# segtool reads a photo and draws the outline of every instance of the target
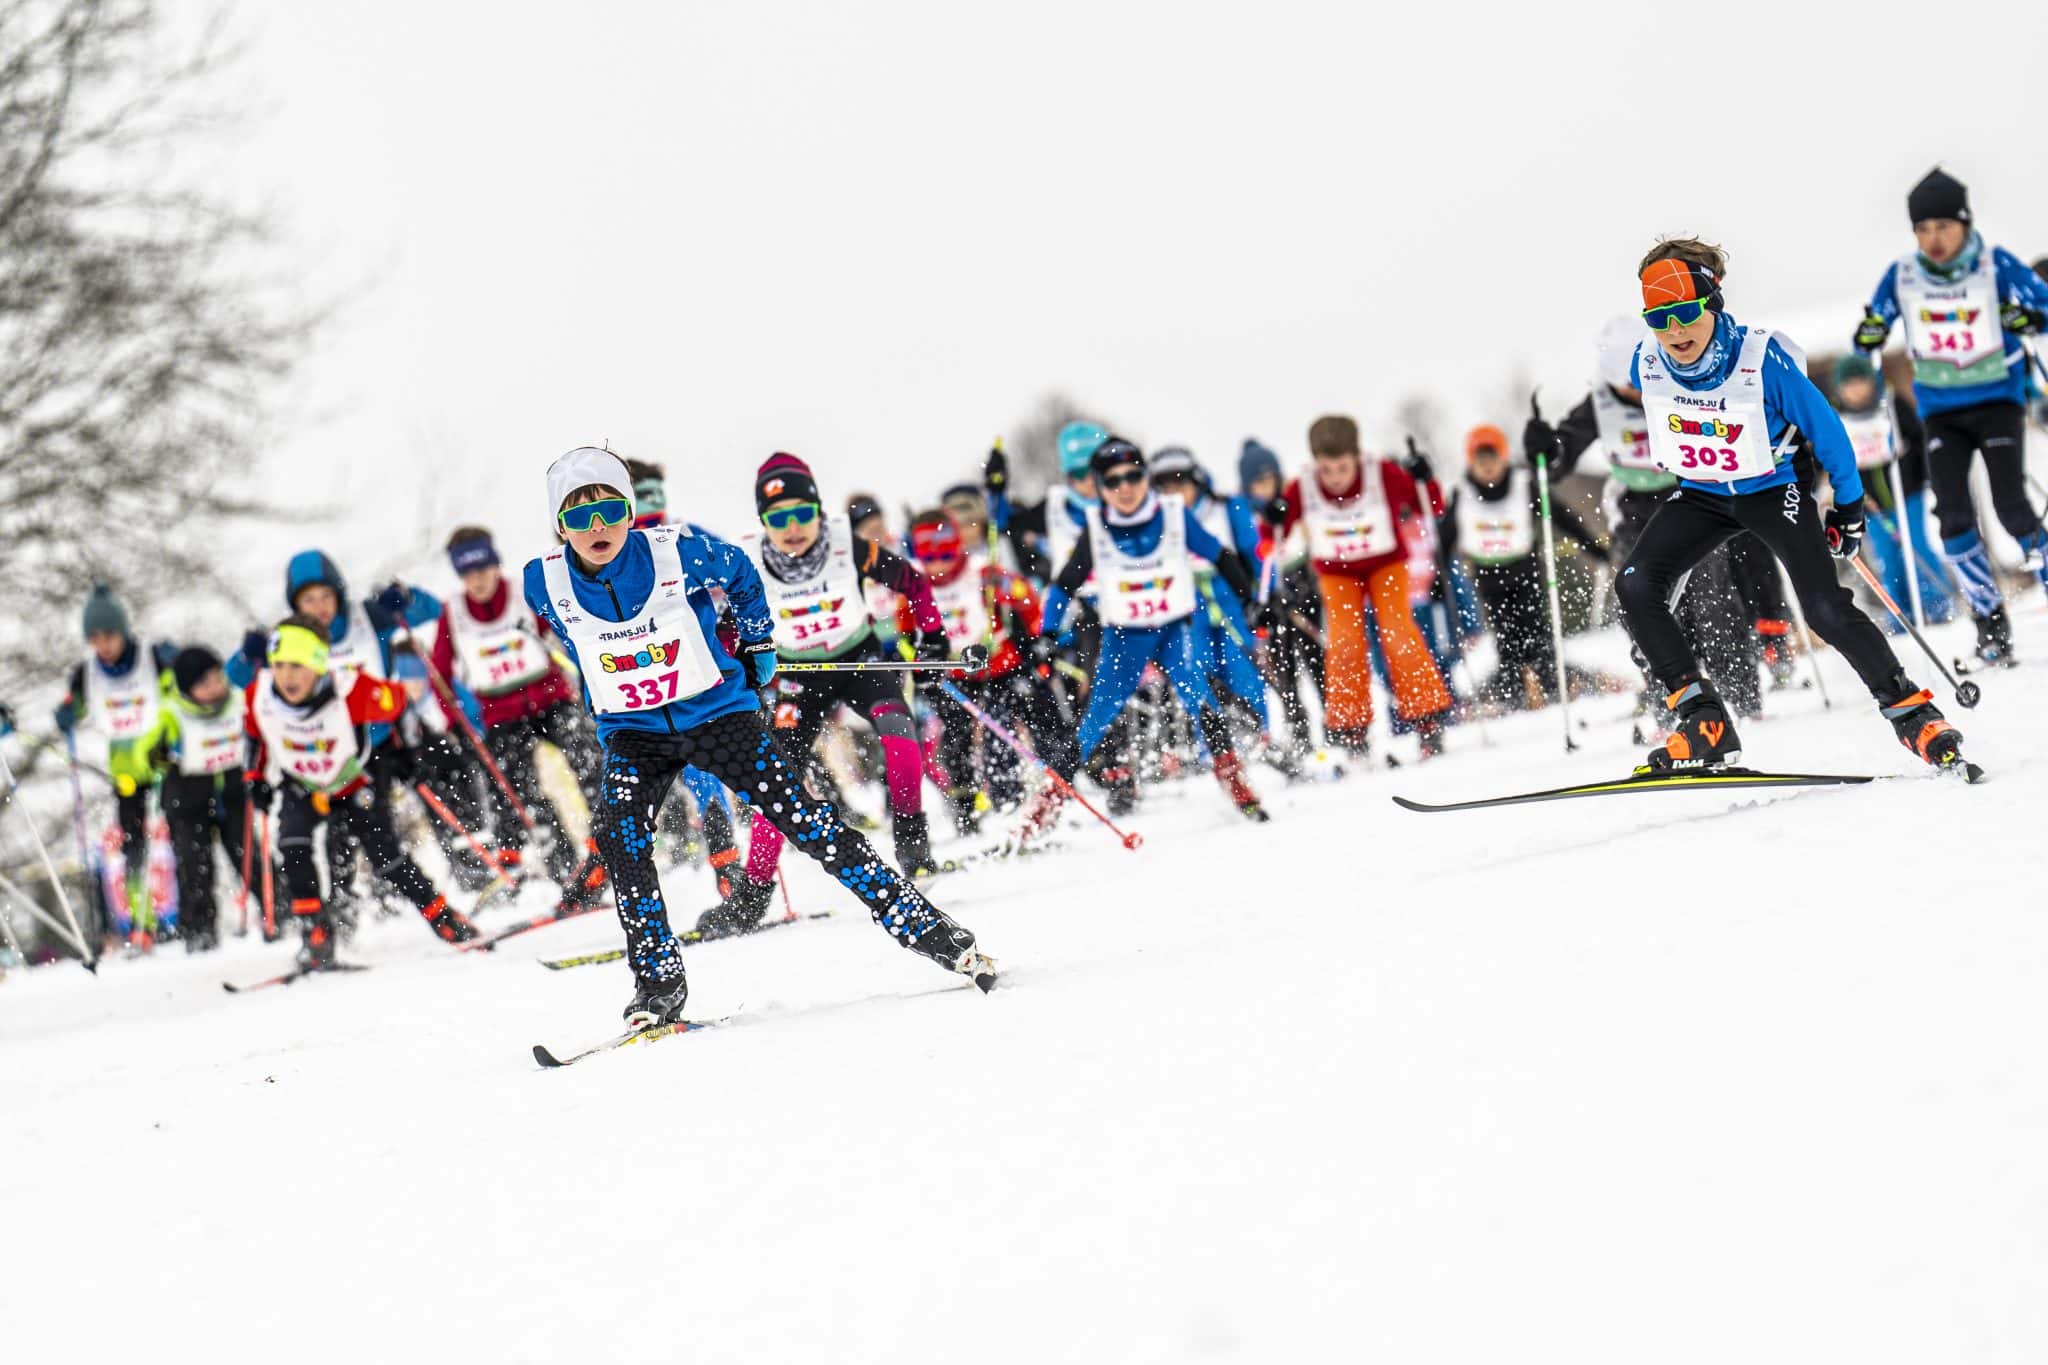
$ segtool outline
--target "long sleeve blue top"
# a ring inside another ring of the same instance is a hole
[[[1914,384],[1915,398],[1922,417],[1993,403],[2025,403],[2029,388],[2028,365],[2022,339],[2008,330],[2002,339],[2007,365],[2005,379],[1983,384],[1937,387]],[[2000,246],[1991,249],[2000,304],[2017,302],[2038,314],[2048,315],[2048,286],[2029,266]],[[1901,263],[1896,261],[1886,268],[1868,305],[1871,313],[1883,319],[1888,326],[1901,316],[1896,286]]]

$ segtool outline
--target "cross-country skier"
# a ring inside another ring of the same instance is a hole
[[[1508,438],[1497,426],[1474,427],[1466,437],[1466,473],[1453,487],[1441,532],[1448,551],[1463,554],[1472,564],[1475,585],[1497,644],[1498,668],[1480,687],[1481,696],[1517,708],[1530,704],[1529,677],[1532,673],[1539,697],[1554,700],[1556,663],[1539,542],[1541,524],[1538,491],[1528,466],[1510,463]],[[1578,541],[1588,554],[1604,562],[1608,554],[1596,535],[1560,500],[1552,501],[1553,520],[1562,534]]]
[[[325,819],[330,833],[343,828],[365,852],[376,875],[411,901],[432,930],[445,941],[458,944],[477,937],[475,927],[443,897],[401,845],[392,825],[386,785],[368,771],[374,752],[382,756],[387,773],[403,781],[417,772],[409,749],[371,743],[372,727],[394,725],[406,708],[401,686],[360,667],[340,676],[331,670],[324,622],[296,613],[275,627],[267,652],[267,667],[250,682],[246,691],[244,781],[256,810],[266,811],[278,796],[278,844],[292,917],[302,930],[301,966],[317,970],[333,965],[337,924],[330,906],[323,901],[312,851],[314,824]],[[280,774],[275,789],[268,777],[273,769]],[[337,684],[344,675],[350,680],[346,693]]]
[[[1321,604],[1306,555],[1297,552],[1289,560],[1290,546],[1300,543],[1276,535],[1276,525],[1285,518],[1268,513],[1285,489],[1282,468],[1276,453],[1254,438],[1244,439],[1238,461],[1240,495],[1255,513],[1261,534],[1258,547],[1262,565],[1264,597],[1275,605],[1266,634],[1271,680],[1280,697],[1289,732],[1289,752],[1298,759],[1314,747],[1309,711],[1303,700],[1304,688],[1321,700],[1323,681],[1323,658],[1319,617]]]
[[[636,986],[624,1017],[636,1029],[679,1020],[687,998],[687,979],[652,855],[657,813],[680,768],[689,763],[718,777],[866,904],[874,920],[905,946],[989,988],[994,969],[976,950],[974,935],[937,910],[910,881],[878,858],[864,838],[804,791],[794,767],[763,721],[757,691],[773,680],[777,668],[773,620],[759,574],[737,546],[678,527],[631,530],[630,478],[617,455],[582,446],[557,459],[547,472],[548,496],[563,545],[525,566],[527,604],[548,623],[575,660],[606,751],[606,768],[592,830],[616,896]],[[709,588],[719,586],[730,603],[738,631],[731,651],[720,641]]]
[[[1625,624],[1666,693],[1678,726],[1647,761],[1653,771],[1694,771],[1731,765],[1740,758],[1740,743],[1720,696],[1702,674],[1670,609],[1682,577],[1711,550],[1741,530],[1751,531],[1783,564],[1812,627],[1853,665],[1901,742],[1931,765],[1960,768],[1960,734],[1934,706],[1931,693],[1910,682],[1884,637],[1838,580],[1832,558],[1854,556],[1863,533],[1863,487],[1842,422],[1804,372],[1803,356],[1777,335],[1738,324],[1726,311],[1721,287],[1727,269],[1721,249],[1691,238],[1662,239],[1644,257],[1638,269],[1649,338],[1637,344],[1628,383],[1643,394],[1653,461],[1680,477],[1679,492],[1659,505],[1619,576],[1616,590]],[[1822,519],[1815,496],[1816,464],[1825,471],[1837,503]]]
[[[513,597],[489,530],[467,524],[452,531],[445,548],[463,590],[443,606],[430,657],[436,677],[464,685],[480,704],[483,742],[501,774],[531,818],[551,829],[553,839],[547,874],[566,891],[577,884],[586,852],[573,841],[541,784],[534,760],[536,744],[547,739],[561,752],[590,806],[595,806],[603,754],[579,709],[568,679],[551,656],[546,629],[521,599]],[[521,865],[528,835],[509,799],[494,778],[489,785],[499,857],[515,870]]]
[[[1112,436],[1098,445],[1090,459],[1102,505],[1089,508],[1086,532],[1059,571],[1046,596],[1043,632],[1033,646],[1039,661],[1049,660],[1058,648],[1055,639],[1074,594],[1093,576],[1102,628],[1100,652],[1079,733],[1078,754],[1084,763],[1097,749],[1136,688],[1147,666],[1156,663],[1164,672],[1211,750],[1215,775],[1241,813],[1258,822],[1268,818],[1243,773],[1231,735],[1203,673],[1199,635],[1191,620],[1198,606],[1192,555],[1207,559],[1243,601],[1255,598],[1251,573],[1237,552],[1219,543],[1177,499],[1161,497],[1147,486],[1145,457],[1133,443]],[[1060,787],[1048,786],[1027,812],[1022,829],[1027,838],[1045,829],[1065,797]],[[1053,766],[1070,783],[1074,771]]]
[[[1265,680],[1256,663],[1250,611],[1258,602],[1245,603],[1225,584],[1218,583],[1212,566],[1197,554],[1194,559],[1200,608],[1194,617],[1203,635],[1204,667],[1219,702],[1234,699],[1249,715],[1262,735],[1270,729]],[[1217,495],[1207,472],[1186,447],[1171,446],[1153,453],[1147,464],[1154,490],[1163,496],[1178,498],[1218,542],[1235,550],[1256,584],[1263,570],[1259,554],[1260,534],[1250,502],[1242,497],[1227,498]]]
[[[108,772],[113,783],[125,872],[125,899],[132,946],[145,951],[153,947],[159,930],[149,885],[148,802],[157,777],[148,756],[160,712],[162,675],[175,658],[175,646],[138,640],[131,631],[127,612],[107,584],[94,584],[82,612],[82,629],[89,648],[87,658],[73,669],[67,693],[53,715],[56,724],[68,737],[80,722],[88,723],[105,735],[108,745]]]
[[[218,655],[201,645],[180,649],[162,676],[158,718],[148,746],[152,766],[161,776],[161,799],[174,853],[180,928],[188,953],[213,950],[219,942],[213,847],[216,840],[238,871],[244,854],[248,799],[242,775],[245,735],[245,697],[228,684]]]
[[[1978,656],[2001,664],[2012,660],[2012,629],[1980,530],[1968,478],[1974,457],[1981,451],[1998,520],[2026,552],[2044,584],[2048,584],[2048,532],[2028,497],[2024,465],[2029,360],[2025,339],[2048,327],[2048,284],[2009,251],[1987,244],[1974,226],[1965,185],[1936,167],[1911,189],[1907,204],[1917,247],[1887,268],[1854,335],[1854,345],[1867,353],[1881,350],[1894,322],[1903,320],[1907,347],[1914,366],[1914,393],[1925,428],[1927,468],[1945,555],[1962,589],[1976,626]]]
[[[1363,455],[1356,423],[1349,417],[1332,415],[1317,419],[1308,432],[1314,468],[1288,484],[1281,502],[1284,534],[1302,526],[1324,606],[1326,709],[1325,729],[1328,741],[1359,757],[1368,751],[1372,706],[1367,613],[1372,613],[1389,669],[1396,709],[1417,731],[1425,757],[1442,752],[1442,725],[1452,703],[1447,687],[1411,612],[1407,555],[1397,526],[1403,515],[1426,516],[1414,480],[1397,460]]]
[[[1928,622],[1943,623],[1953,618],[1955,608],[1947,575],[1927,530],[1925,440],[1921,423],[1908,403],[1885,404],[1874,364],[1866,355],[1853,351],[1840,357],[1834,367],[1835,405],[1851,441],[1868,500],[1878,517],[1865,541],[1879,575],[1896,602],[1909,601],[1905,550],[1901,547],[1900,534],[1911,531],[1922,608]],[[1902,498],[1890,472],[1895,447]]]

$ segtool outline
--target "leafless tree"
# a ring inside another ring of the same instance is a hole
[[[215,576],[206,550],[227,519],[264,511],[223,481],[251,465],[264,433],[266,400],[302,353],[315,320],[257,274],[273,244],[263,222],[204,189],[168,183],[162,166],[228,121],[216,101],[234,59],[215,24],[193,51],[176,55],[152,0],[0,0],[0,579],[9,589],[9,610],[0,621],[0,695],[48,678],[73,661],[51,656],[50,641],[76,637],[75,611],[91,581],[108,580],[136,607],[171,593],[233,594]]]
[[[1028,416],[1014,426],[1006,448],[1020,495],[1032,496],[1061,483],[1057,446],[1058,431],[1067,424],[1078,420],[1093,421],[1109,429],[1115,430],[1102,414],[1089,411],[1065,392],[1053,391],[1040,396]]]

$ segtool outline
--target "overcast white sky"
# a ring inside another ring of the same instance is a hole
[[[1842,333],[1887,259],[1910,246],[1904,192],[1937,159],[1967,181],[1986,233],[2028,257],[2048,250],[2043,5],[1486,5],[955,3],[490,5],[360,0],[267,6],[243,16],[261,127],[234,149],[236,191],[273,206],[319,291],[374,277],[309,363],[307,408],[268,471],[295,494],[344,497],[355,511],[317,534],[353,563],[389,567],[460,519],[494,524],[509,553],[537,550],[546,514],[541,471],[562,448],[598,439],[670,465],[673,504],[716,527],[744,521],[753,465],[779,447],[810,458],[830,499],[862,486],[916,499],[974,468],[987,443],[1051,387],[1070,391],[1143,444],[1182,441],[1227,474],[1242,436],[1255,432],[1293,462],[1317,413],[1350,410],[1389,445],[1395,403],[1416,387],[1443,394],[1457,420],[1520,421],[1505,395],[1517,366],[1542,379],[1553,406],[1582,393],[1597,324],[1633,304],[1633,263],[1657,233],[1697,230],[1731,249],[1730,305],[1744,320],[1827,319]]]

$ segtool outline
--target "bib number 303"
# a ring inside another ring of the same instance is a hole
[[[654,677],[616,684],[625,710],[634,710],[661,705],[678,698],[679,673],[674,670]]]

